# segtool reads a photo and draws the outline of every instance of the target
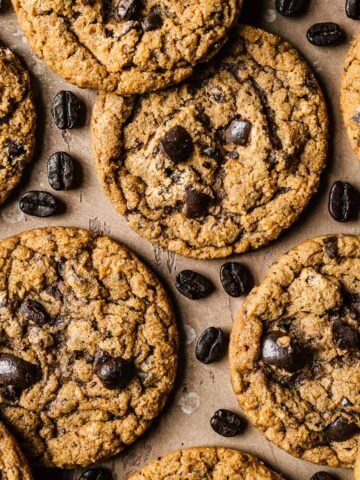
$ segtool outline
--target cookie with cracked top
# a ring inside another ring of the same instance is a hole
[[[0,89],[1,93],[0,104],[0,204],[4,202],[19,182],[25,167],[32,159],[35,143],[35,136],[36,116],[29,74],[16,56],[8,49],[0,46]]]
[[[243,0],[145,0],[90,0],[61,1],[45,0],[38,2],[31,0],[12,0],[19,23],[36,54],[66,80],[80,87],[94,88],[124,95],[138,94],[162,88],[181,81],[191,74],[195,65],[212,57],[227,40],[229,31],[236,24]]]
[[[142,435],[162,409],[173,386],[177,364],[178,333],[172,309],[164,290],[154,275],[134,254],[108,237],[73,228],[46,228],[25,232],[0,242],[0,414],[3,421],[19,440],[25,452],[34,463],[50,467],[65,467],[87,466],[117,453]]]
[[[326,161],[328,134],[328,118],[323,96],[312,72],[296,50],[280,38],[256,28],[239,25],[222,56],[187,82],[164,91],[145,95],[137,100],[100,92],[93,111],[92,126],[92,140],[97,173],[105,192],[119,212],[127,218],[130,226],[138,233],[157,245],[183,255],[200,259],[223,257],[260,247],[275,239],[297,219],[318,187],[319,178]]]
[[[251,422],[265,434],[266,438],[293,455],[305,460],[333,467],[351,468],[354,464],[360,436],[360,236],[332,235],[306,241],[284,255],[274,264],[261,284],[252,291],[240,310],[232,331],[230,345],[230,363],[232,383],[240,405]]]
[[[3,480],[32,480],[31,472],[27,462],[17,443],[13,437],[2,423],[0,423],[0,478]]]
[[[235,480],[246,478],[254,480],[283,480],[282,476],[276,473],[266,466],[262,462],[252,455],[236,450],[226,448],[214,447],[197,447],[181,450],[168,454],[156,461],[150,463],[141,470],[131,476],[128,480],[176,480],[180,478],[183,480],[191,480],[195,478],[198,480],[218,480],[222,479]]]

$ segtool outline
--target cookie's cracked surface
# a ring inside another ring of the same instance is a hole
[[[338,235],[308,240],[279,259],[272,267],[261,285],[254,289],[240,310],[233,328],[230,345],[230,361],[232,381],[238,400],[251,422],[265,434],[266,438],[292,454],[305,460],[336,467],[350,467],[354,464],[360,429],[360,237]]]
[[[199,447],[182,450],[166,455],[159,460],[151,463],[138,472],[131,476],[129,480],[197,480],[238,480],[242,479],[261,480],[281,480],[283,477],[271,470],[255,457],[249,454],[232,449]]]
[[[82,87],[90,87],[126,95],[158,89],[180,81],[190,75],[195,65],[210,58],[226,42],[229,29],[235,24],[243,0],[148,0],[141,2],[137,0],[93,0],[89,1],[77,0],[73,1],[67,0],[12,0],[20,24],[34,51],[56,72],[70,82]]]
[[[19,182],[26,164],[31,160],[33,154],[35,142],[35,132],[36,116],[29,75],[19,60],[9,49],[0,47],[0,90],[1,94],[0,99],[0,204],[2,204]]]
[[[0,423],[0,476],[1,480],[32,480],[31,472],[26,460],[16,442],[2,423]]]
[[[360,33],[354,40],[351,45],[346,58],[342,80],[341,89],[341,107],[344,121],[350,142],[355,153],[360,161]]]
[[[197,258],[223,257],[259,247],[274,239],[296,220],[317,188],[326,157],[328,128],[327,114],[322,94],[312,73],[297,52],[280,38],[251,27],[239,27],[221,60],[181,86],[145,96],[136,101],[109,94],[100,94],[94,108],[92,124],[92,139],[97,172],[106,194],[121,214],[126,216],[133,229],[154,243],[180,254]]]
[[[165,292],[156,278],[133,254],[107,237],[98,236],[84,230],[65,228],[48,228],[26,232],[0,242],[0,361],[1,365],[0,416],[22,443],[25,451],[37,463],[48,466],[69,467],[77,465],[84,466],[118,452],[136,440],[147,428],[163,407],[172,388],[176,371],[178,338],[174,317]],[[3,377],[9,361],[15,370],[11,378]],[[27,373],[25,382],[23,372]]]

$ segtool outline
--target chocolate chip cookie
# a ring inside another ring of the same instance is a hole
[[[235,450],[224,448],[211,448],[201,447],[199,448],[192,448],[171,453],[158,460],[151,463],[138,472],[131,476],[128,480],[176,480],[180,478],[183,480],[191,480],[195,478],[198,480],[217,480],[221,479],[234,480],[242,479],[261,480],[281,480],[283,477],[271,470],[255,457],[249,454]]]
[[[87,87],[111,91],[124,95],[137,94],[161,88],[180,81],[189,76],[196,64],[207,60],[215,54],[226,41],[229,29],[235,24],[243,0],[148,0],[144,1],[136,0],[65,0],[61,1],[45,0],[38,2],[31,0],[13,0],[19,23],[37,55],[66,80],[81,87]]]
[[[30,470],[26,460],[14,439],[2,423],[0,423],[0,476],[1,480],[31,480],[32,478]]]
[[[63,467],[85,466],[119,452],[142,435],[162,409],[173,386],[177,363],[178,335],[173,313],[166,294],[159,282],[146,266],[129,251],[107,237],[96,235],[84,230],[68,228],[46,228],[22,233],[0,243],[0,417],[21,442],[25,452],[38,465]]]
[[[354,480],[360,480],[360,451],[359,449],[357,456],[354,471]]]
[[[358,158],[360,161],[360,89],[359,85],[360,79],[360,35],[358,35],[351,45],[346,58],[341,87],[341,107],[346,128],[352,147]]]
[[[18,185],[26,164],[30,162],[34,151],[36,116],[29,75],[22,65],[19,59],[8,49],[0,46],[0,89],[1,93],[0,104],[0,205],[4,202],[14,188]]]
[[[241,308],[233,328],[230,345],[230,362],[233,387],[240,404],[252,423],[264,433],[266,438],[290,453],[302,459],[329,466],[349,468],[354,465],[360,431],[360,237],[339,235],[322,237],[306,241],[279,259],[272,267],[260,286],[254,289]]]
[[[328,134],[328,119],[323,97],[314,76],[297,51],[280,38],[256,28],[240,26],[223,55],[207,68],[200,71],[189,82],[158,93],[148,94],[136,100],[103,93],[99,95],[93,111],[92,138],[97,173],[108,197],[134,230],[157,245],[186,256],[202,259],[221,257],[257,248],[276,238],[297,219],[318,187],[320,173],[325,165]]]

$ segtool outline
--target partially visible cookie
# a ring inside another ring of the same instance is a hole
[[[143,434],[163,408],[174,383],[177,364],[178,334],[173,312],[165,291],[151,271],[131,252],[109,238],[75,228],[47,228],[28,231],[2,241],[0,246],[0,417],[21,443],[25,452],[34,463],[50,467],[86,466],[119,452]]]
[[[93,109],[92,138],[97,173],[106,194],[135,231],[157,245],[183,255],[199,259],[222,257],[257,248],[276,238],[297,219],[318,187],[320,175],[327,161],[328,121],[324,99],[315,77],[298,52],[282,39],[259,29],[240,25],[234,32],[234,37],[217,61],[180,86],[136,99],[101,93]]]
[[[306,241],[283,256],[272,266],[267,276],[258,287],[254,289],[242,306],[233,327],[230,345],[230,362],[232,383],[240,405],[253,424],[263,432],[266,438],[293,455],[305,460],[334,467],[353,468],[360,438],[360,236],[332,235]]]
[[[19,182],[26,164],[30,162],[33,154],[35,143],[35,136],[36,116],[29,75],[19,60],[9,49],[0,47],[0,165],[0,204],[2,204]]]
[[[171,453],[156,461],[151,462],[141,470],[130,477],[129,480],[237,480],[242,479],[261,480],[281,480],[283,477],[265,466],[262,462],[252,455],[231,449],[223,448],[199,447],[182,450]]]
[[[26,460],[17,444],[15,440],[1,422],[0,424],[0,476],[1,480],[31,480],[32,478],[30,470]]]
[[[189,76],[197,63],[205,61],[214,55],[227,40],[229,29],[236,23],[243,0],[126,0],[62,1],[44,0],[37,2],[30,0],[13,0],[19,23],[36,54],[48,64],[52,69],[68,81],[79,86],[100,89],[126,95],[155,90],[180,81]]]
[[[354,480],[360,480],[360,449],[359,449],[356,460],[354,471]]]

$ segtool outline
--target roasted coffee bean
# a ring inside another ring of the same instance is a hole
[[[142,23],[143,30],[146,31],[151,31],[156,30],[161,28],[163,24],[163,21],[160,15],[155,13],[151,13],[146,17],[145,17]]]
[[[20,306],[20,310],[26,321],[30,321],[35,323],[41,326],[47,322],[48,318],[47,313],[42,305],[35,301],[30,299],[26,299]]]
[[[325,238],[323,242],[325,254],[326,254],[328,258],[332,259],[336,259],[338,256],[338,251],[337,238],[335,237],[327,237],[329,238]]]
[[[58,128],[62,130],[70,129],[74,128],[78,126],[81,118],[82,109],[82,105],[76,96],[72,92],[68,91],[60,91],[55,97],[53,101],[51,112],[55,123]]]
[[[316,46],[322,47],[334,45],[340,43],[343,39],[343,33],[341,29],[338,24],[331,22],[326,22],[324,23],[317,23],[310,27],[307,33],[307,38],[309,42]]]
[[[295,372],[304,367],[306,362],[304,354],[296,342],[287,333],[283,333],[279,331],[273,331],[266,334],[262,342],[262,359],[264,363],[283,369],[289,372]]]
[[[335,421],[326,428],[324,432],[326,439],[330,442],[340,442],[345,441],[351,438],[360,431],[359,427],[354,423],[349,421],[343,417],[338,417]]]
[[[106,469],[102,468],[89,468],[82,473],[79,479],[80,480],[111,480],[112,477],[110,471]]]
[[[226,143],[238,145],[243,146],[247,144],[249,140],[249,136],[251,129],[251,123],[245,120],[235,119],[230,123],[229,127],[225,130],[224,135]]]
[[[233,412],[225,409],[217,410],[211,419],[211,426],[216,433],[225,437],[233,437],[239,434],[243,431],[245,424],[243,420],[240,416]]]
[[[23,390],[28,388],[39,381],[41,377],[41,370],[39,366],[28,362],[14,355],[5,353],[0,353],[0,384],[17,388]]]
[[[58,191],[70,189],[72,187],[74,180],[74,162],[71,156],[64,152],[57,152],[50,157],[48,161],[48,177],[49,183],[53,189]]]
[[[312,480],[336,480],[336,477],[326,472],[317,472],[309,479]]]
[[[309,0],[276,0],[276,8],[280,14],[281,14],[285,16],[295,16],[303,14],[308,6]]]
[[[210,295],[214,291],[214,287],[210,280],[198,273],[190,270],[184,270],[177,274],[176,278],[175,285],[179,292],[186,297],[192,300],[197,300],[205,298]]]
[[[137,12],[138,6],[138,1],[136,0],[119,0],[118,4],[117,5],[117,15],[120,20],[133,20],[135,17]]]
[[[354,219],[357,217],[358,211],[357,193],[352,185],[348,183],[340,181],[336,181],[333,185],[330,192],[329,199],[329,212],[333,219],[339,222],[346,222]]]
[[[57,201],[51,194],[47,192],[37,191],[31,191],[22,195],[19,204],[21,210],[25,213],[29,215],[41,217],[48,217],[54,215],[58,209],[59,206]]]
[[[220,359],[226,350],[227,344],[227,339],[223,331],[219,328],[214,327],[210,327],[205,330],[199,338],[196,346],[195,353],[197,359],[201,362],[205,364],[209,364],[214,362]]]
[[[239,297],[248,293],[251,289],[253,285],[252,277],[247,267],[236,262],[226,262],[221,268],[220,273],[220,277],[223,287],[227,294],[233,297]]]
[[[133,378],[135,369],[133,363],[119,357],[116,358],[102,352],[96,356],[94,363],[94,372],[97,376],[105,388],[112,390],[125,388],[131,380]]]
[[[333,324],[332,329],[333,340],[336,345],[341,349],[346,350],[357,349],[359,346],[359,337],[358,333],[355,329],[339,320]]]
[[[186,214],[187,218],[191,219],[195,219],[206,215],[208,212],[209,205],[211,201],[211,197],[208,195],[193,188],[188,187],[185,192],[185,198]]]
[[[217,161],[219,161],[221,160],[221,156],[220,152],[216,149],[210,146],[207,146],[203,148],[202,153],[208,157],[213,159]]]
[[[184,127],[177,125],[168,131],[160,142],[161,147],[164,152],[172,161],[176,163],[185,161],[189,158],[193,151],[193,143],[192,139],[190,135]]]
[[[359,20],[360,18],[360,0],[346,0],[346,3],[345,8],[347,16],[352,19]]]

